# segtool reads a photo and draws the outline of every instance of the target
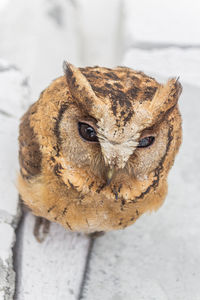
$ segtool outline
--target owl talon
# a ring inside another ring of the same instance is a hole
[[[45,239],[48,233],[49,233],[50,223],[48,220],[41,217],[36,217],[35,222],[34,228],[34,232],[33,232],[36,239],[39,243],[42,243]]]
[[[97,231],[89,234],[88,235],[89,237],[93,239],[103,236],[105,233],[104,231],[98,231],[100,232]]]

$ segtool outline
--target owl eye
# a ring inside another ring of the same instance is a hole
[[[152,145],[155,139],[155,137],[153,136],[150,136],[146,137],[140,140],[138,146],[136,147],[140,148],[144,148],[149,146]]]
[[[87,141],[94,142],[98,142],[98,140],[95,129],[90,125],[86,123],[80,122],[78,122],[78,127],[79,133],[82,138]]]

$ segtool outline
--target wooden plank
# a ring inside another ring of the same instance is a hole
[[[17,284],[16,299],[23,299],[30,300],[34,299],[63,300],[61,299],[73,300],[77,299],[81,285],[84,273],[85,265],[89,244],[89,238],[84,235],[67,231],[58,224],[51,223],[50,227],[50,231],[44,242],[38,243],[33,235],[33,230],[35,218],[31,213],[27,213],[19,229],[17,246],[16,250],[17,254],[17,259],[18,279]]]
[[[126,38],[126,45],[129,46],[147,47],[157,46],[157,47],[162,46],[167,47],[171,45],[175,45],[179,46],[186,45],[186,46],[193,45],[199,46],[200,42],[200,22],[199,17],[200,5],[200,1],[194,1],[191,6],[189,0],[183,0],[181,7],[178,1],[168,0],[169,1],[150,0],[142,0],[137,2],[130,0],[124,0],[124,19],[125,23],[124,26]],[[187,22],[184,20],[187,16]]]
[[[15,240],[15,230],[20,214],[18,199],[18,193],[16,187],[16,178],[18,170],[18,143],[17,139],[18,135],[18,131],[19,117],[22,113],[28,98],[28,90],[24,83],[26,79],[22,73],[13,66],[0,59],[0,139],[1,143],[0,150],[0,299],[12,299],[14,293],[15,283],[15,274],[13,268],[13,259],[12,250]]]

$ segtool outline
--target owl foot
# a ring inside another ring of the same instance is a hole
[[[88,235],[89,237],[93,239],[103,236],[105,233],[104,231],[98,231],[100,232],[97,231],[89,234]]]
[[[49,233],[50,221],[47,220],[47,219],[40,217],[36,217],[35,220],[34,230],[33,232],[35,237],[38,242],[42,243],[45,239],[48,233]]]

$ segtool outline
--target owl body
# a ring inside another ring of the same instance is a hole
[[[181,119],[177,102],[182,89],[177,79],[171,79],[164,85],[159,84],[156,80],[142,73],[123,67],[112,69],[98,67],[76,68],[69,64],[65,64],[65,75],[55,80],[41,95],[38,101],[32,105],[21,119],[19,141],[20,146],[19,157],[21,167],[18,182],[19,192],[24,202],[32,211],[36,215],[58,223],[70,230],[88,233],[124,228],[134,223],[145,212],[155,210],[162,204],[167,192],[167,176],[181,143]]]

